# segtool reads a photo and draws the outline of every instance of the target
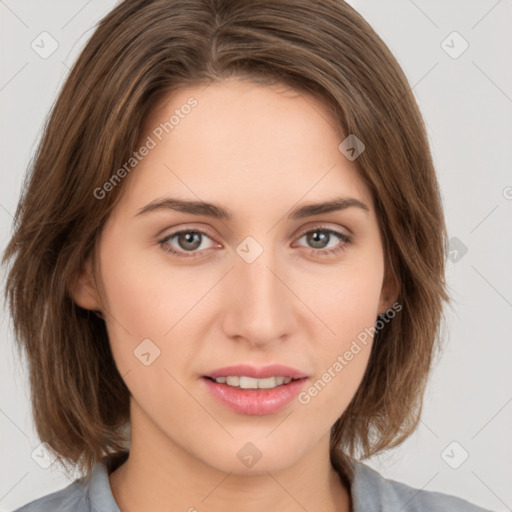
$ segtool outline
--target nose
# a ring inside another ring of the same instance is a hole
[[[235,261],[235,267],[230,273],[230,278],[226,284],[225,293],[229,295],[225,302],[223,325],[224,331],[227,336],[244,340],[254,346],[261,346],[280,343],[294,332],[296,325],[296,305],[300,302],[293,293],[293,288],[289,283],[292,274],[287,266],[278,262],[271,250],[265,250],[253,263],[248,263],[241,258]]]

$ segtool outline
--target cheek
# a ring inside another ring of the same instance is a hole
[[[321,320],[321,337],[317,329],[309,333],[312,338],[318,340],[321,350],[329,354],[337,350],[342,350],[355,337],[367,328],[375,325],[377,318],[383,280],[383,274],[384,270],[382,256],[377,247],[375,252],[368,251],[366,255],[357,254],[343,262],[336,268],[322,269],[315,273],[302,273],[295,278],[301,284],[298,293],[304,300],[316,317]]]
[[[367,367],[373,342],[373,328],[376,322],[380,289],[373,283],[363,283],[360,279],[351,283],[348,278],[344,286],[337,287],[330,299],[318,305],[322,318],[329,328],[323,330],[322,336],[316,336],[313,349],[315,356],[315,375],[310,385],[299,397],[299,402],[308,409],[310,419],[322,414],[327,424],[332,425],[344,412],[359,387]]]
[[[102,245],[101,260],[101,272],[106,294],[106,304],[109,317],[106,323],[113,355],[122,376],[134,370],[130,375],[132,381],[141,372],[142,381],[149,375],[156,379],[153,369],[161,366],[172,367],[168,350],[173,339],[193,339],[196,322],[191,322],[199,309],[194,308],[200,304],[204,309],[204,304],[201,299],[211,286],[211,273],[202,277],[191,267],[173,267],[167,262],[165,252],[156,246],[147,251],[124,242],[129,236],[120,231],[110,233]],[[191,358],[194,349],[192,343],[172,343],[172,361],[180,361],[184,363]],[[137,356],[148,353],[147,359],[153,361],[148,369]],[[169,377],[164,374],[164,381]]]
[[[129,333],[134,338],[160,338],[171,328],[176,319],[176,309],[180,310],[183,297],[184,284],[180,278],[180,271],[174,271],[171,275],[165,264],[165,255],[158,246],[144,249],[129,241],[133,235],[120,229],[110,231],[102,247],[101,259],[102,263],[102,278],[105,284],[108,307],[112,317],[112,324],[117,324],[117,328]]]
[[[341,350],[332,355],[320,372],[298,396],[299,407],[303,408],[305,421],[315,424],[321,421],[327,430],[342,416],[356,393],[367,367],[371,349],[371,344],[357,343],[353,345],[349,344],[347,351]],[[350,360],[346,359],[349,352]]]
[[[159,298],[152,283],[154,279],[155,270],[151,265],[143,264],[140,260],[139,253],[126,243],[127,235],[112,230],[102,239],[101,254],[101,278],[104,284],[105,295],[104,299],[108,317],[106,324],[113,354],[121,375],[141,366],[134,353],[143,341],[148,339],[153,340],[158,344],[162,334],[155,313],[155,305],[160,303]],[[159,345],[155,345],[151,351],[154,358],[157,353]]]
[[[364,375],[370,355],[377,316],[383,276],[383,263],[377,250],[374,257],[370,257],[364,261],[360,259],[357,265],[346,264],[337,272],[333,272],[329,280],[316,277],[316,287],[308,280],[303,280],[304,286],[303,290],[318,290],[315,294],[309,293],[311,308],[320,318],[325,327],[320,335],[316,333],[314,350],[316,359],[315,379],[298,400],[314,413],[329,415],[328,422],[334,423],[348,406]],[[317,286],[322,283],[322,294]]]
[[[344,281],[335,292],[335,298],[325,305],[333,322],[333,328],[339,340],[340,348],[344,348],[348,340],[352,339],[367,328],[376,324],[382,281],[382,274],[374,269],[365,269],[358,273],[355,272],[345,277]]]

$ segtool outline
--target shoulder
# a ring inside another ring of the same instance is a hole
[[[13,511],[16,512],[48,512],[52,511],[65,512],[69,511],[84,512],[90,510],[87,498],[86,493],[80,480],[77,480],[66,487],[57,491],[34,500]]]
[[[360,462],[353,463],[354,473],[351,483],[351,492],[354,505],[354,512],[362,512],[366,510],[379,510],[383,512],[393,511],[410,512],[491,512],[487,509],[482,508],[458,497],[439,492],[417,489],[400,482],[385,478],[375,470]]]
[[[13,512],[120,512],[111,491],[108,475],[108,466],[102,462],[98,462],[94,466],[91,472],[87,475],[81,478],[77,479],[66,487],[62,489],[32,501],[17,509]]]

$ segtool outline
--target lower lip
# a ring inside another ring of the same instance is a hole
[[[279,411],[293,400],[299,393],[303,387],[307,378],[298,379],[271,389],[250,389],[248,390],[216,382],[204,377],[200,380],[204,382],[209,392],[228,408],[238,413],[250,415],[262,415],[271,414]]]

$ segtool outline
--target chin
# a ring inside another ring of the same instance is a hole
[[[232,439],[226,444],[219,442],[212,441],[212,450],[207,453],[197,453],[196,456],[206,464],[217,470],[238,475],[265,475],[269,472],[273,473],[285,470],[294,465],[307,449],[306,445],[302,442],[283,443],[282,438],[299,439],[296,435],[285,435],[279,438],[272,439],[273,433],[267,437],[272,430],[265,429],[265,433],[258,432],[256,436]]]

